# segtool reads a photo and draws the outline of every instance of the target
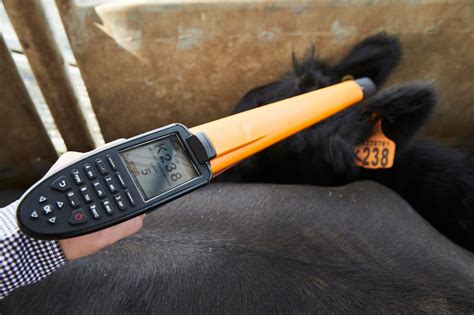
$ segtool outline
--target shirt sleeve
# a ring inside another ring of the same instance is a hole
[[[0,269],[0,300],[16,288],[40,281],[65,264],[66,259],[58,241],[49,241],[33,239],[22,233],[18,227],[16,219],[16,212],[19,201],[16,201],[8,206],[0,209],[0,260],[1,264]]]

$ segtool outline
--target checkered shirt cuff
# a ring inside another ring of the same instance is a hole
[[[17,201],[4,208],[0,209],[0,260],[1,264],[0,269],[0,300],[6,296],[13,290],[19,287],[34,283],[41,280],[65,264],[66,260],[58,241],[47,241],[34,239],[27,236],[19,230],[16,219],[16,212],[19,201]]]

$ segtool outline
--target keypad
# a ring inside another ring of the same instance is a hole
[[[51,182],[50,187],[65,197],[53,197],[49,201],[45,194],[37,196],[38,208],[31,209],[30,216],[31,220],[38,220],[53,225],[58,223],[64,215],[60,213],[66,212],[66,217],[69,224],[74,225],[83,224],[89,220],[95,221],[104,220],[103,216],[107,217],[115,214],[116,208],[124,212],[128,206],[135,206],[136,202],[132,194],[128,189],[122,189],[128,187],[121,174],[117,169],[117,165],[110,155],[106,155],[95,159],[91,162],[85,163],[80,167],[71,170],[69,174],[59,176]],[[107,198],[107,193],[111,193],[114,195],[109,194],[110,198]]]

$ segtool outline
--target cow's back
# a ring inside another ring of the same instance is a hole
[[[465,312],[474,310],[474,256],[454,245],[430,226],[399,197],[382,186],[366,182],[338,188],[247,184],[213,184],[160,208],[147,216],[144,230],[95,255],[74,261],[42,282],[16,291],[0,303],[0,313],[5,314],[32,313],[121,313],[125,312],[182,313],[302,313],[356,311],[442,311]]]

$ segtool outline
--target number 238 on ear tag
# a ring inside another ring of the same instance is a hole
[[[391,168],[394,162],[396,145],[394,141],[386,137],[382,130],[382,120],[378,119],[374,127],[372,134],[365,142],[358,146],[354,150],[356,157],[355,161],[356,165],[368,169]]]

